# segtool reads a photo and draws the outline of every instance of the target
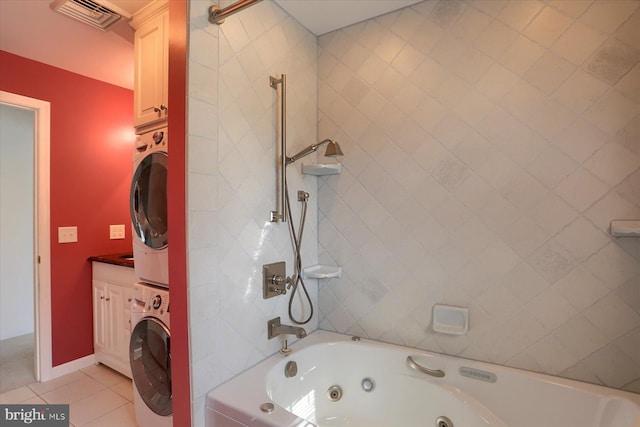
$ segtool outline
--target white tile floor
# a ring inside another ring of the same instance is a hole
[[[38,404],[70,404],[70,427],[137,427],[134,409],[132,383],[130,379],[102,365],[95,365],[55,379],[41,383],[34,382],[7,392],[0,394],[0,404],[17,404],[21,403]]]

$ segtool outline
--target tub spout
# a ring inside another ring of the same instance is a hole
[[[280,316],[268,321],[268,339],[271,339],[277,336],[282,335],[287,335],[289,334],[294,335],[298,338],[304,338],[306,335],[306,331],[301,327],[296,327],[288,325],[281,324]]]

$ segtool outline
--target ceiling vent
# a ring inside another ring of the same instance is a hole
[[[89,25],[102,30],[106,30],[123,17],[127,18],[131,18],[130,14],[104,0],[99,3],[92,0],[56,0],[51,3],[51,8],[58,12]]]

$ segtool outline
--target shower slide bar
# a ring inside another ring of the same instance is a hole
[[[280,106],[279,110],[280,116],[279,136],[280,142],[280,151],[278,161],[279,172],[276,184],[276,210],[271,212],[270,222],[287,222],[287,208],[285,199],[286,195],[285,193],[287,157],[286,154],[286,74],[281,74],[280,78],[270,76],[270,87],[277,91],[280,85]]]
[[[216,5],[211,6],[208,10],[209,10],[209,15],[208,19],[211,24],[217,24],[219,25],[223,23],[226,17],[230,16],[252,5],[261,1],[262,0],[240,0],[226,7],[222,8]]]

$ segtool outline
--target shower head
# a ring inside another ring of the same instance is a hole
[[[332,140],[328,140],[327,147],[325,151],[325,157],[338,157],[343,156],[343,153],[340,146],[337,142]]]
[[[313,144],[305,148],[299,152],[292,156],[286,158],[286,165],[290,164],[316,151],[322,144],[328,144],[325,153],[325,157],[335,157],[344,155],[337,141],[329,139],[325,139],[317,144]]]

